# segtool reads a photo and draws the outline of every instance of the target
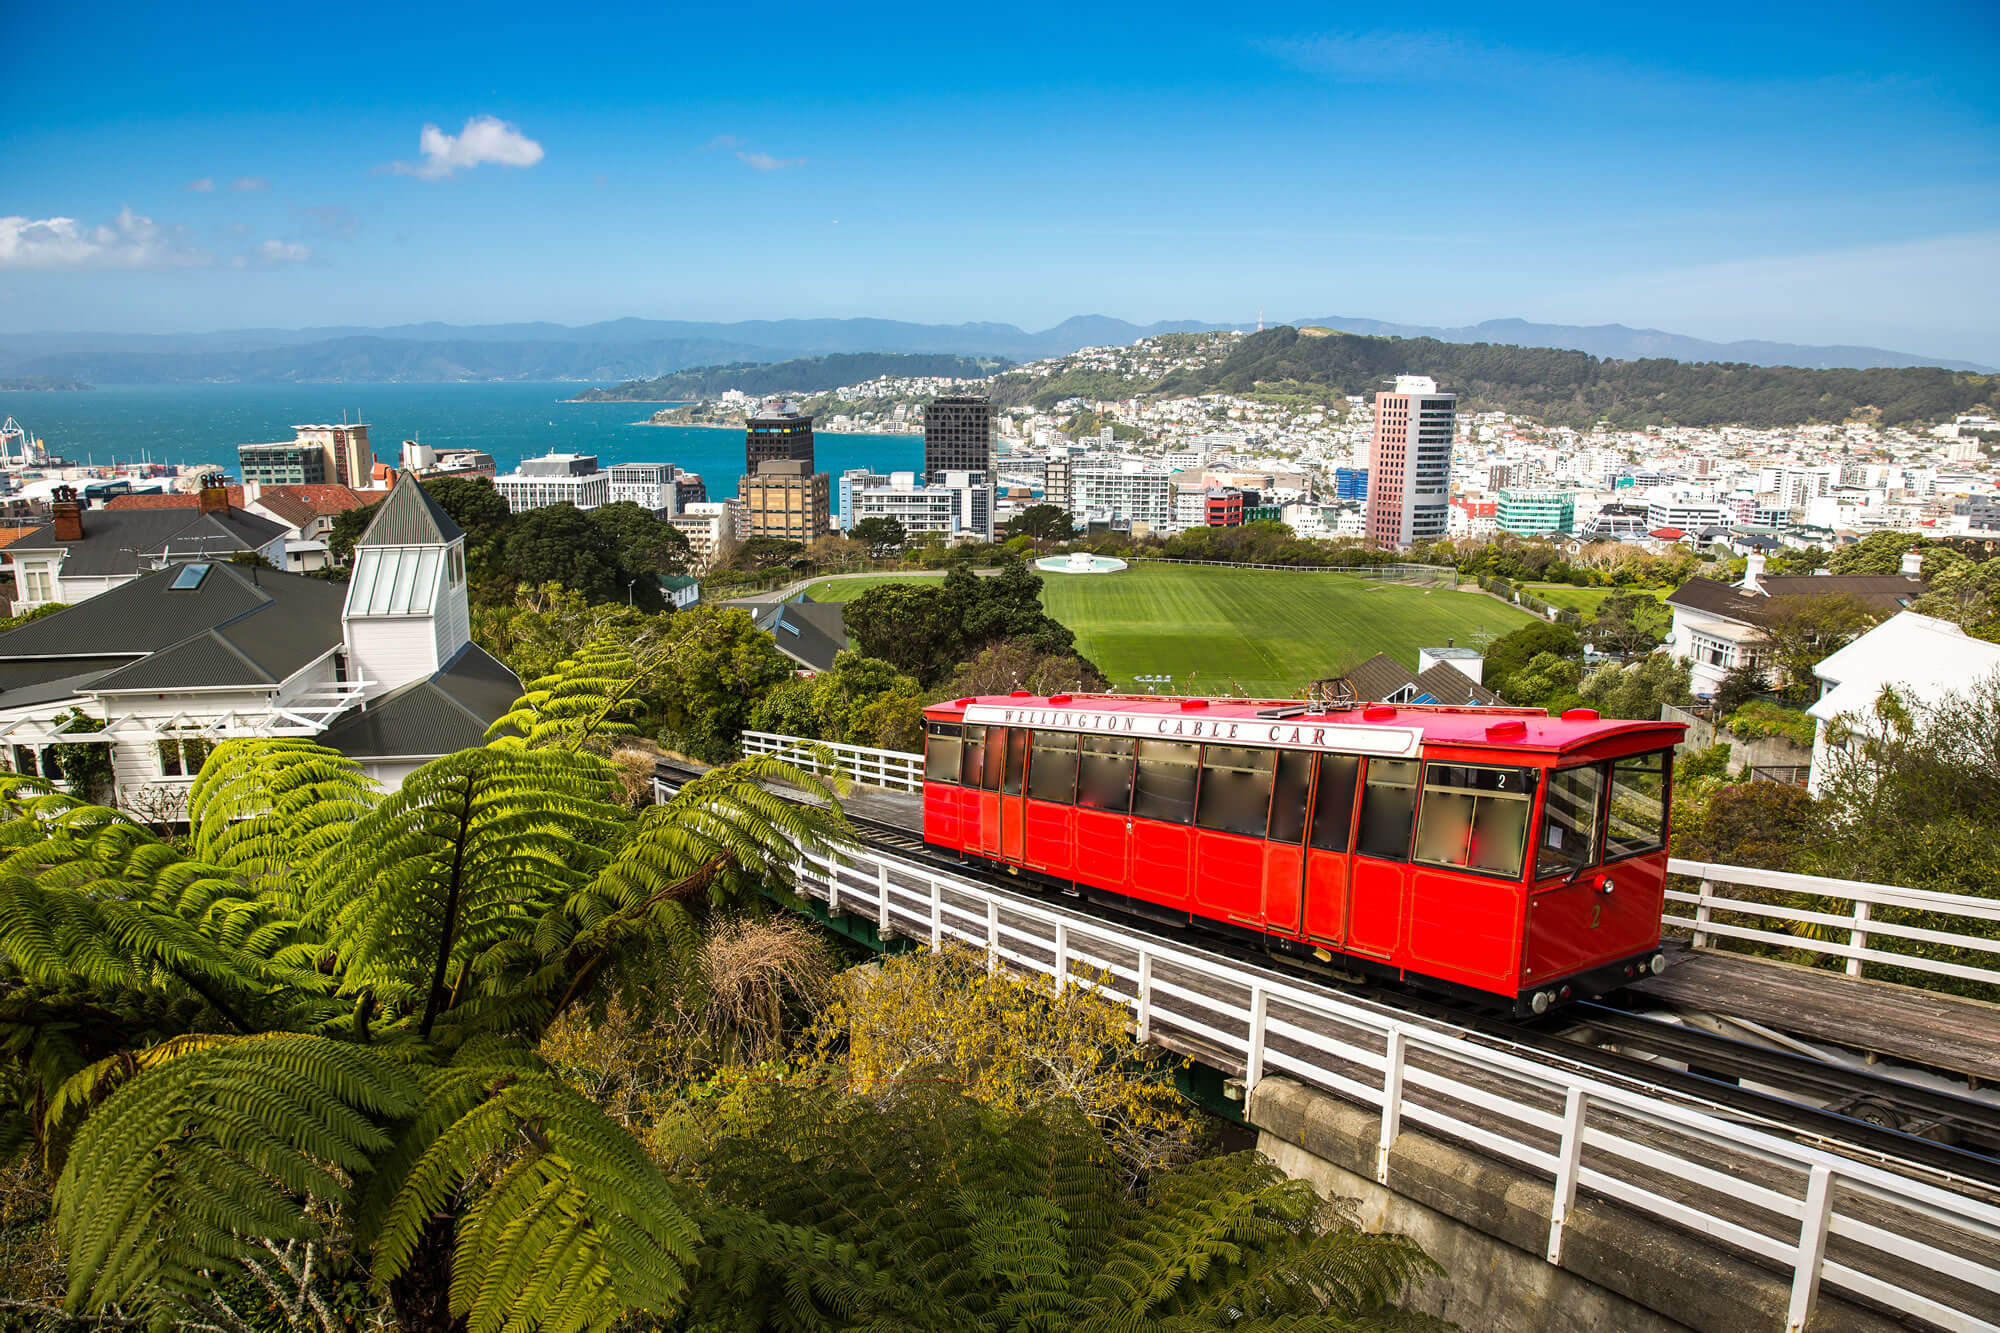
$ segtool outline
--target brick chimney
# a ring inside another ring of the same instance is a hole
[[[57,487],[52,493],[52,535],[54,540],[67,542],[82,541],[84,537],[82,514],[83,506],[75,489],[66,485]]]
[[[227,513],[230,508],[226,478],[221,473],[213,473],[202,476],[198,496],[198,508],[200,513]]]

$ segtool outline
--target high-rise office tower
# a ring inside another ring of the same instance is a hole
[[[945,471],[975,471],[993,474],[993,439],[995,412],[990,397],[965,395],[939,397],[926,404],[924,411],[925,479],[934,482]]]
[[[764,462],[796,461],[806,463],[806,474],[811,474],[814,457],[813,416],[785,412],[774,416],[748,418],[746,433],[746,473],[756,474]]]
[[[1399,549],[1444,537],[1448,530],[1450,471],[1455,421],[1456,394],[1439,392],[1433,378],[1398,375],[1395,390],[1378,392],[1375,401],[1366,515],[1367,544],[1380,549]]]

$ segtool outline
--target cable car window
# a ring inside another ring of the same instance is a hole
[[[1371,759],[1367,765],[1356,850],[1357,854],[1388,860],[1407,861],[1410,855],[1411,827],[1415,813],[1419,765],[1416,761]]]
[[[1458,867],[1515,877],[1520,876],[1538,771],[1524,768],[1432,764],[1425,770],[1415,858],[1418,862]]]
[[[1260,838],[1266,831],[1272,795],[1275,752],[1266,749],[1208,746],[1203,754],[1196,822],[1202,828]]]
[[[964,729],[964,739],[962,751],[961,784],[969,788],[979,789],[983,783],[986,727],[982,725],[967,725]]]
[[[1004,794],[1021,795],[1027,758],[1028,734],[1024,728],[1006,728],[1005,733],[1006,737],[1004,774],[1001,781],[1000,789]]]
[[[956,784],[960,781],[961,769],[962,728],[959,724],[937,723],[927,724],[925,760],[925,777],[927,781]]]
[[[1536,871],[1538,878],[1570,873],[1597,860],[1598,842],[1598,813],[1604,786],[1604,767],[1598,764],[1556,771],[1550,776],[1540,833],[1536,845]]]
[[[1085,736],[1082,741],[1077,790],[1077,805],[1127,814],[1131,801],[1135,740],[1123,737]]]
[[[1665,845],[1668,783],[1668,752],[1661,751],[1614,760],[1611,770],[1611,793],[1605,852],[1606,860],[1658,850]]]
[[[1199,745],[1168,741],[1139,741],[1138,746],[1138,768],[1133,811],[1134,816],[1180,823],[1190,822],[1195,801],[1198,770]]]
[[[1028,772],[1028,794],[1030,798],[1067,804],[1074,802],[1077,782],[1079,739],[1075,733],[1036,730],[1033,734],[1031,760]]]
[[[1307,806],[1314,756],[1311,752],[1300,750],[1281,750],[1276,754],[1276,771],[1270,817],[1269,838],[1274,841],[1296,846],[1302,839],[1305,831]]]
[[[1314,800],[1310,843],[1313,848],[1344,853],[1348,850],[1355,791],[1361,760],[1355,756],[1323,753],[1319,758],[1319,775]]]
[[[984,770],[981,785],[985,791],[1003,791],[1003,772],[1009,746],[1009,739],[1015,729],[1002,727],[989,727],[984,754]]]

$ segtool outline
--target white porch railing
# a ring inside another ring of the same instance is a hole
[[[923,755],[849,744],[809,740],[780,734],[747,731],[742,734],[742,750],[747,755],[776,755],[812,772],[839,774],[866,784],[904,791],[920,791],[923,779]],[[820,746],[833,754],[833,762],[829,767],[816,752]]]
[[[1669,889],[1662,924],[1668,930],[1690,932],[1694,948],[1708,947],[1715,939],[1740,939],[1845,958],[1847,975],[1860,976],[1869,962],[1960,979],[2000,984],[2000,934],[1973,934],[1980,926],[2000,924],[2000,899],[1674,859],[1668,864],[1672,873],[1699,881],[1697,892]],[[769,733],[745,732],[744,752],[782,755],[815,772],[827,771],[810,747],[824,745],[834,756],[832,770],[863,783],[909,791],[922,788],[922,755],[822,742]],[[1993,965],[1932,959],[1878,946],[1882,938],[1937,945],[1993,961]],[[1839,903],[1839,910],[1758,902],[1742,889],[1775,890]],[[1787,931],[1714,920],[1716,912],[1739,913],[1765,922],[1809,926],[1813,933]],[[1877,920],[1877,907],[1925,913],[1924,925]]]
[[[1870,962],[1960,979],[2000,984],[2000,932],[1974,935],[1968,928],[2000,926],[2000,900],[1839,879],[1674,859],[1668,864],[1671,872],[1700,881],[1694,893],[1669,888],[1663,927],[1690,931],[1693,947],[1703,948],[1716,938],[1741,939],[1846,959],[1846,974],[1859,977]],[[1950,962],[1877,946],[1879,938],[1948,947],[1996,964]],[[1774,890],[1828,901],[1829,910],[1757,901],[1740,891],[1746,888]],[[1715,920],[1716,912],[1737,914],[1763,921],[1811,926],[1816,933],[1795,933]],[[1877,919],[1877,907],[1923,913],[1923,926]],[[1675,908],[1692,906],[1692,915],[1678,914]]]
[[[1716,1114],[1699,1103],[1608,1080],[1581,1063],[1566,1066],[1316,989],[1277,973],[986,887],[867,847],[799,861],[799,887],[833,911],[868,918],[882,935],[971,945],[986,952],[990,964],[1054,977],[1057,985],[1103,983],[1103,994],[1131,1009],[1138,1037],[1241,1073],[1246,1088],[1279,1073],[1379,1113],[1375,1177],[1388,1184],[1402,1126],[1414,1125],[1511,1163],[1549,1183],[1547,1261],[1563,1265],[1565,1228],[1579,1191],[1613,1201],[1691,1237],[1759,1260],[1790,1280],[1785,1329],[1801,1330],[1812,1315],[1822,1284],[1944,1330],[2000,1330],[2000,1207]]]

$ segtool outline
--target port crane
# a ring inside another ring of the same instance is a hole
[[[10,414],[0,426],[0,466],[15,467],[43,466],[48,460],[47,448],[41,438],[33,435]]]

